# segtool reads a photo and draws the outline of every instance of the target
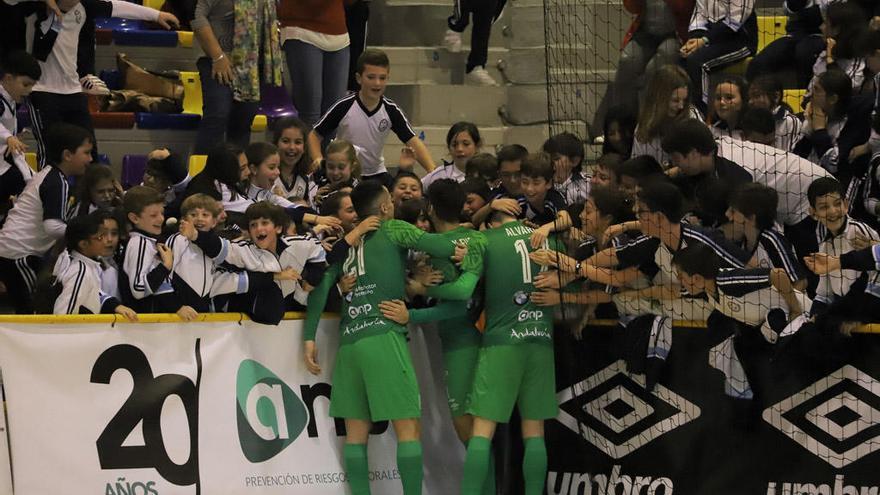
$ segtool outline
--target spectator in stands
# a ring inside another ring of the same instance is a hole
[[[736,139],[742,139],[741,123],[743,114],[747,109],[748,84],[742,77],[732,76],[720,80],[716,85],[712,94],[710,111],[707,120],[711,127],[712,134],[716,137],[726,136]]]
[[[418,176],[410,172],[401,172],[394,178],[390,191],[395,207],[399,207],[403,201],[414,199],[421,199],[423,196],[424,189],[421,181]]]
[[[494,187],[498,184],[499,176],[497,159],[494,155],[487,153],[479,153],[468,159],[465,169],[465,180],[474,179],[481,180],[490,188]]]
[[[634,113],[639,106],[639,92],[645,87],[646,77],[660,67],[670,64],[677,64],[680,59],[680,47],[688,38],[688,25],[694,9],[695,0],[625,0],[623,3],[626,10],[635,16],[623,41],[623,45],[614,79],[608,86],[590,125],[591,137],[596,138],[600,136],[597,131],[601,128],[605,131],[604,138],[608,139],[608,130],[602,125],[606,120],[606,110],[611,106],[621,106]]]
[[[395,208],[395,218],[411,224],[425,232],[432,232],[433,228],[428,213],[428,202],[423,198],[413,199],[403,201],[400,206]]]
[[[548,223],[553,223],[559,213],[564,211],[566,205],[565,198],[553,186],[554,169],[550,157],[547,153],[536,153],[528,156],[522,162],[521,194],[516,198],[520,208],[519,218],[523,219],[537,226],[542,226]]]
[[[489,201],[491,192],[486,182],[480,179],[472,178],[468,178],[462,184],[462,188],[465,194],[465,200],[462,212],[462,220],[466,222],[471,222],[473,215],[482,208]]]
[[[25,160],[24,154],[28,147],[18,138],[17,107],[30,93],[41,76],[42,72],[38,61],[26,52],[18,51],[9,54],[4,60],[0,60],[0,208],[5,209],[10,197],[19,195],[34,173]]]
[[[124,254],[121,248],[120,242],[125,222],[120,208],[109,210],[98,210],[93,213],[101,223],[104,240],[105,250],[99,258],[102,268],[101,291],[121,301],[119,286],[119,267],[122,263]]]
[[[777,213],[777,221],[784,226],[796,226],[809,218],[809,205],[806,200],[806,192],[812,180],[827,176],[827,172],[817,165],[794,154],[756,143],[739,141],[724,137],[716,141],[709,130],[698,121],[693,120],[676,124],[663,141],[664,148],[673,158],[673,162],[679,170],[669,172],[673,175],[680,174],[688,177],[681,180],[694,186],[709,185],[704,181],[712,178],[720,179],[720,186],[728,192],[723,194],[719,191],[708,197],[714,205],[723,208],[727,203],[718,204],[722,197],[727,198],[732,187],[745,182],[758,182],[776,190],[780,197]],[[720,209],[721,216],[714,215],[716,220],[724,218],[725,209]]]
[[[865,59],[865,45],[868,28],[865,13],[858,4],[841,2],[829,5],[825,14],[821,27],[822,33],[826,43],[825,48],[816,59],[813,68],[813,75],[808,90],[812,91],[819,77],[830,70],[836,69],[844,73],[850,80],[852,88],[857,92],[864,83]]]
[[[611,174],[616,178],[616,187],[629,198],[634,199],[639,185],[650,178],[663,175],[663,169],[657,160],[649,155],[640,155],[620,163],[613,166]]]
[[[280,174],[274,188],[280,195],[291,201],[307,201],[314,196],[318,188],[315,175],[316,169],[312,169],[312,164],[306,151],[306,139],[312,128],[297,117],[287,117],[279,120],[274,124],[273,142],[278,148],[281,160]]]
[[[74,210],[76,216],[89,214],[98,209],[112,209],[122,205],[121,196],[121,187],[115,179],[112,169],[104,165],[92,163],[87,167],[82,179],[78,180],[76,186]]]
[[[757,51],[758,34],[757,29],[757,18],[754,12],[755,0],[697,0],[689,27],[689,39],[681,49],[682,56],[686,59],[685,64],[695,93],[700,95],[696,105],[704,112],[709,102],[710,76],[716,70],[744,59]]]
[[[141,313],[172,313],[180,310],[178,315],[187,320],[194,318],[190,311],[181,306],[171,284],[171,272],[174,260],[172,251],[164,243],[158,241],[164,227],[164,196],[157,191],[146,186],[135,186],[127,191],[123,200],[123,210],[131,226],[120,277],[120,288],[124,303]]]
[[[351,43],[350,48],[349,61],[349,66],[347,70],[347,76],[348,80],[347,85],[348,90],[356,92],[360,89],[360,83],[357,81],[356,74],[358,67],[357,62],[366,47],[370,0],[354,0],[350,2],[345,2],[345,17],[347,29]]]
[[[130,321],[137,321],[137,315],[135,311],[121,304],[119,300],[102,290],[102,275],[103,271],[100,259],[106,252],[105,233],[100,217],[94,213],[80,216],[71,220],[65,233],[66,250],[58,257],[53,270],[53,275],[60,286],[60,292],[55,300],[53,313],[57,315],[72,314],[96,314],[103,313],[118,314]]]
[[[778,195],[775,190],[762,184],[752,182],[743,184],[735,189],[730,198],[730,206],[726,213],[729,223],[722,229],[728,239],[739,244],[744,250],[752,255],[751,263],[763,268],[777,268],[783,270],[797,290],[803,290],[807,284],[806,273],[790,242],[781,231],[776,230],[775,225],[777,214]]]
[[[880,111],[880,30],[873,30],[869,33],[866,51],[867,55],[865,59],[867,68],[866,73],[867,79],[865,84],[862,88],[862,95],[869,95],[872,97],[873,107],[872,115],[875,125],[877,116]],[[863,155],[868,154],[872,156],[880,150],[880,134],[874,129],[872,129],[871,136],[867,142],[855,147],[849,157],[849,161],[854,161]]]
[[[335,139],[329,143],[325,151],[324,174],[327,182],[318,189],[313,199],[313,204],[319,205],[324,196],[343,187],[354,188],[360,181],[361,171],[356,149],[352,144],[342,139]]]
[[[619,183],[619,178],[615,171],[616,167],[623,163],[623,159],[621,155],[614,153],[605,153],[597,161],[591,181],[593,187],[600,187],[617,188]]]
[[[179,214],[178,208],[180,204],[177,197],[184,192],[192,177],[189,176],[187,167],[185,167],[179,155],[175,154],[164,148],[158,148],[148,153],[146,165],[141,185],[152,187],[164,195],[166,204],[165,213],[166,218],[176,218]]]
[[[820,178],[813,182],[808,190],[811,214],[818,220],[818,226],[815,234],[820,243],[817,252],[825,254],[839,256],[855,250],[851,240],[857,236],[866,237],[872,241],[880,240],[880,236],[868,225],[853,219],[847,215],[848,205],[845,196],[844,186],[834,178]],[[823,275],[819,282],[812,310],[813,316],[835,311],[835,306],[847,306],[849,301],[869,295],[865,303],[875,307],[879,302],[875,299],[878,289],[878,272],[860,272],[849,270],[840,272]],[[857,320],[858,316],[850,314],[850,319]],[[848,305],[853,309],[859,305]]]
[[[221,202],[224,212],[228,215],[227,224],[241,225],[244,212],[249,205],[253,203],[247,196],[247,192],[241,184],[249,177],[248,160],[242,149],[230,144],[222,144],[215,147],[208,153],[205,168],[189,182],[184,193],[179,198],[181,202],[191,195],[199,193],[205,194]]]
[[[33,314],[32,294],[36,290],[37,274],[43,266],[45,256],[56,242],[64,236],[67,221],[71,218],[68,206],[70,197],[68,178],[82,175],[91,161],[93,139],[89,130],[69,124],[58,123],[46,133],[48,147],[46,155],[50,166],[45,167],[30,180],[10,211],[0,233],[0,279],[6,287],[13,306],[17,314]]]
[[[340,100],[322,117],[308,137],[308,149],[311,156],[314,170],[318,167],[323,159],[321,143],[324,137],[338,131],[337,136],[350,142],[364,151],[360,155],[364,179],[375,179],[390,185],[391,177],[386,170],[383,152],[385,138],[389,131],[393,131],[401,141],[414,151],[415,157],[425,170],[430,173],[436,167],[425,145],[414,132],[402,110],[395,103],[384,96],[390,70],[390,64],[387,54],[379,50],[368,49],[359,57],[356,77],[361,87],[360,91],[349,95]]]
[[[550,137],[542,146],[542,150],[550,155],[554,169],[553,187],[563,196],[567,205],[578,203],[584,203],[589,195],[591,186],[590,178],[582,172],[585,152],[583,141],[573,134],[568,132],[564,132]]]
[[[690,104],[689,95],[689,83],[687,73],[681,68],[671,65],[666,65],[657,70],[651,77],[645,91],[644,103],[639,112],[638,124],[635,130],[635,138],[632,149],[632,156],[651,155],[665,167],[669,162],[669,156],[662,150],[661,141],[663,136],[670,126],[675,122],[690,118],[698,119],[702,118],[698,110]]]
[[[292,99],[301,119],[311,126],[317,122],[321,115],[327,112],[330,106],[345,95],[349,62],[349,48],[350,42],[345,20],[344,0],[323,1],[319,0],[283,0],[278,5],[278,16],[281,26],[282,41],[291,82]]]
[[[456,0],[453,15],[448,18],[448,27],[443,42],[448,51],[452,53],[457,53],[461,51],[462,45],[461,35],[472,19],[473,23],[470,47],[465,69],[465,83],[480,86],[499,86],[485,68],[488,58],[489,41],[492,25],[500,16],[507,0],[490,0],[486,1],[466,0]]]
[[[744,112],[741,120],[742,140],[749,141],[770,146],[776,146],[776,130],[773,115],[770,111],[764,108],[750,108]]]
[[[197,60],[203,96],[203,116],[200,122],[194,149],[196,154],[205,154],[218,143],[226,141],[243,148],[249,143],[251,125],[260,102],[260,84],[280,86],[282,82],[281,73],[282,63],[280,38],[277,27],[275,2],[267,0],[198,0],[192,27],[205,56]]]
[[[772,75],[788,69],[795,69],[797,87],[806,88],[812,76],[812,68],[818,56],[826,46],[821,33],[822,14],[819,3],[813,0],[784,0],[782,6],[788,18],[785,28],[786,35],[773,41],[756,54],[749,64],[746,77],[753,83],[760,77]]]
[[[475,124],[468,122],[460,121],[452,125],[447,133],[446,142],[452,162],[443,161],[443,165],[437,168],[422,178],[423,189],[427,190],[434,181],[445,178],[461,182],[465,179],[465,172],[467,161],[479,152],[483,144],[479,130]]]
[[[760,76],[750,82],[748,100],[748,107],[765,109],[771,112],[775,123],[775,139],[772,145],[785,151],[790,151],[800,138],[799,134],[802,124],[801,119],[796,116],[788,105],[782,101],[783,91],[782,85],[776,76],[771,74]]]
[[[95,143],[93,126],[87,102],[77,69],[77,59],[81,30],[93,25],[94,17],[117,17],[153,21],[168,29],[178,28],[179,22],[174,15],[128,2],[99,0],[62,0],[57,3],[59,14],[47,8],[44,2],[23,2],[16,5],[18,15],[29,23],[34,23],[26,30],[30,38],[25,42],[32,54],[40,63],[42,76],[34,87],[30,99],[30,108],[41,167],[47,165],[47,130],[59,122],[70,123],[86,129],[93,135],[92,142]],[[92,151],[97,157],[97,144]],[[4,0],[9,4],[17,4],[12,0]]]
[[[520,145],[514,144],[502,147],[497,154],[500,184],[490,192],[490,201],[472,216],[472,223],[476,226],[482,225],[493,210],[504,211],[511,216],[519,216],[522,210],[517,199],[522,189],[521,172],[522,161],[528,156],[528,150]]]
[[[870,136],[870,101],[860,98],[851,98],[852,87],[846,74],[839,70],[829,70],[818,77],[813,83],[811,101],[807,106],[804,116],[805,120],[801,132],[802,137],[794,149],[797,154],[820,165],[845,183],[855,175],[861,175],[867,165],[866,157],[859,158],[854,164],[849,162],[850,153],[853,148],[867,141]]]
[[[603,131],[602,154],[614,153],[618,154],[625,159],[629,158],[633,145],[634,135],[637,123],[635,111],[623,106],[615,106],[608,110],[605,117]]]

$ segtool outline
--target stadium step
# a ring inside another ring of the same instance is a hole
[[[507,88],[502,86],[496,87],[489,87],[458,85],[389,85],[386,94],[401,106],[415,125],[440,124],[448,124],[463,120],[472,122],[480,126],[501,126],[502,122],[498,114],[498,109],[507,102]]]
[[[391,84],[462,84],[464,80],[466,60],[469,52],[465,50],[459,53],[450,53],[444,47],[424,46],[403,47],[393,46],[376,46],[388,54],[392,69],[390,80]],[[488,57],[487,69],[496,81],[502,81],[502,75],[497,66],[497,62],[507,56],[508,50],[497,47],[490,47]]]

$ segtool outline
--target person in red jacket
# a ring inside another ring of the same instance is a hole
[[[625,10],[636,15],[624,39],[615,79],[608,86],[605,94],[594,116],[590,130],[594,139],[600,135],[608,108],[621,105],[630,108],[635,114],[638,106],[638,96],[646,81],[645,75],[664,65],[677,63],[680,57],[679,49],[688,38],[688,26],[694,8],[695,0],[623,0]]]

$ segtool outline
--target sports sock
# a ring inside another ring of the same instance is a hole
[[[490,444],[489,455],[489,466],[487,474],[483,484],[483,495],[496,495],[496,473],[495,468],[494,453],[492,450]]]
[[[541,495],[544,491],[544,487],[547,470],[547,453],[544,439],[541,437],[534,437],[524,439],[525,449],[524,447],[523,468],[525,491],[525,495]]]
[[[490,450],[491,444],[491,440],[487,438],[478,436],[470,439],[468,443],[467,453],[463,470],[462,491],[462,495],[481,495],[489,468],[491,454]]]
[[[397,456],[397,463],[401,478],[404,495],[420,495],[422,492],[423,468],[422,459],[422,447],[420,441],[408,441],[398,443]]]
[[[370,495],[369,476],[368,470],[367,449],[366,444],[345,444],[343,454],[346,474],[351,488],[352,495]]]

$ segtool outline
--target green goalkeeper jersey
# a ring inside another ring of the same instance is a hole
[[[397,299],[403,300],[405,296],[406,256],[408,249],[415,249],[440,258],[448,258],[454,254],[454,244],[437,234],[428,234],[408,223],[397,220],[388,220],[383,222],[378,230],[366,235],[359,245],[351,247],[345,261],[341,264],[336,264],[328,269],[319,285],[309,295],[304,340],[313,340],[321,314],[326,303],[327,295],[341,274],[355,274],[357,279],[354,289],[344,298],[340,317],[341,344],[350,343],[360,338],[390,331],[405,332],[407,328],[384,318],[379,308],[379,302]]]
[[[553,308],[538,306],[531,302],[531,293],[536,290],[533,284],[534,278],[543,269],[529,259],[529,254],[532,250],[530,242],[533,229],[518,221],[506,223],[499,227],[484,231],[488,244],[484,261],[484,269],[486,325],[483,341],[484,345],[531,343],[541,343],[552,344],[553,322]]]
[[[483,263],[487,242],[484,234],[476,230],[460,227],[438,235],[444,237],[453,247],[458,244],[465,244],[468,250],[461,264],[460,268],[448,258],[434,257],[430,258],[430,264],[443,274],[443,283],[449,283],[454,281],[463,273],[471,273],[478,279],[482,276],[483,268]],[[474,325],[482,308],[482,304],[478,292],[474,291],[466,300],[456,303],[466,305],[467,310],[465,314],[451,318],[442,322],[438,327],[439,333],[445,348],[456,348],[463,345],[479,345],[479,334]]]

